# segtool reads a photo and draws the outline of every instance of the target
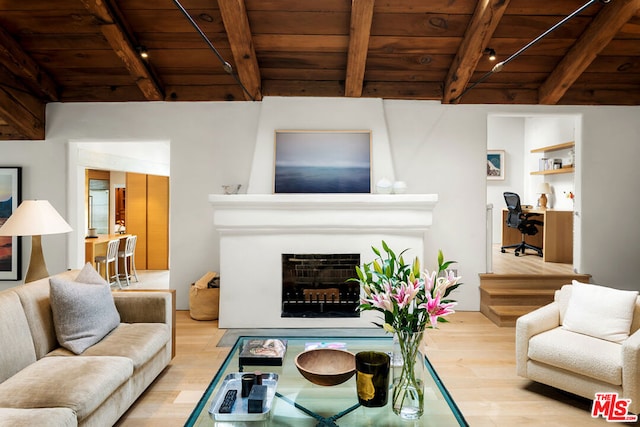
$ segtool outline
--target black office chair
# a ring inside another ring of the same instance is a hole
[[[505,249],[515,248],[514,254],[519,257],[519,251],[524,255],[526,249],[535,250],[541,258],[543,254],[542,248],[531,245],[525,242],[526,235],[534,235],[538,233],[538,225],[543,226],[543,222],[535,219],[531,219],[531,217],[542,215],[537,213],[523,213],[520,202],[520,198],[518,194],[510,192],[504,192],[503,195],[508,209],[508,213],[506,223],[508,227],[519,229],[522,235],[522,239],[521,243],[503,246],[501,248],[501,252],[505,254]]]

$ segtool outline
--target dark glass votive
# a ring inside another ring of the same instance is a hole
[[[355,357],[356,365],[356,384],[358,400],[361,405],[367,407],[380,407],[385,406],[388,400],[390,364],[390,358],[388,354],[381,352],[367,351],[357,353]]]
[[[253,374],[244,374],[241,378],[241,397],[245,398],[249,396],[251,390],[255,383],[255,378],[257,377]]]

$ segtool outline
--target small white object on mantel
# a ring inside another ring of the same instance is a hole
[[[406,193],[407,188],[407,184],[403,181],[395,181],[393,185],[393,193],[396,194],[402,194]]]
[[[376,184],[376,192],[379,194],[391,194],[393,190],[393,182],[386,178],[381,178]]]

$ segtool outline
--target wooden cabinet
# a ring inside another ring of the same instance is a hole
[[[128,233],[138,235],[135,255],[136,269],[168,270],[169,247],[168,243],[169,217],[169,178],[165,177],[132,173],[127,173],[126,229]]]
[[[149,175],[147,177],[147,269],[152,270],[168,270],[169,243],[168,239],[169,221],[169,177]]]
[[[567,142],[555,145],[542,147],[536,149],[532,149],[530,153],[542,153],[555,152],[565,150],[573,149],[575,145],[574,141]],[[564,174],[573,173],[575,170],[574,165],[569,167],[565,167],[558,169],[539,170],[530,172],[531,175],[549,175]]]

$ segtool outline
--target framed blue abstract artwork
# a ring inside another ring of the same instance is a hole
[[[274,193],[371,193],[371,131],[310,131],[278,130],[275,134],[275,154]]]

